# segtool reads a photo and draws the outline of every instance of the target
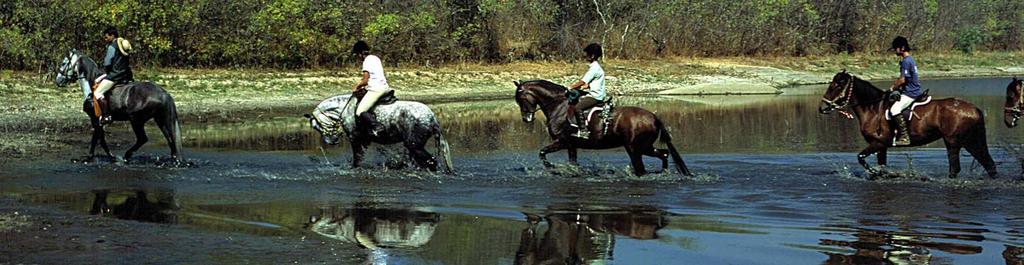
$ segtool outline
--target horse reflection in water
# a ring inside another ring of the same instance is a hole
[[[973,245],[935,241],[928,241],[928,237],[946,238],[962,240],[979,241],[986,240],[980,235],[948,235],[906,231],[898,232],[866,229],[862,229],[854,234],[856,241],[846,241],[822,239],[819,244],[827,246],[840,246],[854,249],[854,254],[825,253],[828,257],[824,264],[928,264],[933,261],[930,250],[938,250],[943,252],[963,255],[978,254],[982,252],[982,247]]]
[[[1010,265],[1024,265],[1024,248],[1010,245],[1004,245],[1005,247],[1004,252],[1003,250],[1002,255],[1005,261],[1005,264]]]
[[[177,212],[180,208],[175,200],[173,191],[158,191],[154,192],[155,201],[150,201],[149,197],[149,192],[140,189],[126,191],[130,193],[123,202],[112,207],[108,203],[108,197],[111,192],[110,190],[102,190],[94,191],[94,199],[93,204],[90,210],[90,214],[98,215],[111,216],[121,219],[155,223],[177,223]],[[123,191],[114,191],[115,195]]]
[[[324,209],[319,216],[312,216],[306,226],[310,231],[328,238],[354,244],[369,250],[369,261],[373,264],[387,264],[387,249],[412,249],[421,247],[427,244],[434,233],[437,224],[440,220],[440,214],[417,208],[400,209],[358,208],[347,209]]]
[[[660,211],[647,207],[633,207],[620,210],[600,210],[590,211],[571,208],[573,210],[551,210],[543,217],[549,226],[542,236],[538,238],[539,224],[541,217],[533,214],[526,214],[530,226],[522,231],[521,241],[515,257],[515,264],[588,264],[596,261],[609,260],[613,258],[616,235],[642,240],[658,239],[657,231],[667,225],[667,219]]]

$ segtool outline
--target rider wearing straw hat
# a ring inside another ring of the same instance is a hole
[[[105,93],[111,89],[114,85],[126,84],[134,81],[133,74],[130,65],[129,54],[132,49],[131,44],[125,39],[120,37],[116,29],[112,27],[108,27],[103,33],[104,42],[108,43],[106,49],[103,65],[106,74],[99,77],[95,83],[94,98],[100,107],[97,110],[96,114],[102,124],[108,124],[111,120],[111,116],[107,115],[108,111],[105,97]]]

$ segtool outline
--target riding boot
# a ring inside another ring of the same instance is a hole
[[[358,117],[361,124],[357,124],[360,129],[374,137],[378,137],[379,131],[378,133],[377,129],[379,125],[373,113],[369,111],[363,113]]]
[[[574,116],[571,120],[570,124],[577,130],[572,136],[583,139],[589,139],[589,128],[585,124],[583,118],[578,115],[572,115]]]
[[[112,122],[112,118],[109,114],[109,106],[108,101],[109,99],[105,97],[105,98],[96,101],[99,105],[100,110],[101,114],[99,118],[99,121],[101,125],[107,125],[111,123]]]
[[[893,119],[896,123],[898,130],[897,128],[896,134],[893,145],[896,146],[906,146],[911,144],[907,122],[905,117],[901,114],[893,115]]]

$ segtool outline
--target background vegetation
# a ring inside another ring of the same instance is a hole
[[[620,0],[565,1],[561,0],[450,0],[358,1],[336,0],[125,0],[119,1],[85,0],[60,1],[44,0],[0,0],[0,65],[3,69],[43,70],[70,47],[84,49],[97,57],[102,50],[100,33],[108,24],[116,27],[138,47],[135,64],[172,67],[240,67],[315,68],[349,64],[355,60],[346,53],[355,39],[367,39],[389,64],[412,64],[426,66],[455,62],[494,62],[577,59],[580,47],[590,42],[601,42],[611,58],[630,59],[664,56],[800,56],[883,51],[894,35],[905,35],[921,50],[960,52],[1018,50],[1023,49],[1024,0],[985,0],[969,1],[947,0],[750,0],[746,1]]]

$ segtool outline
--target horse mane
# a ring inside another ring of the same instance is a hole
[[[104,69],[89,56],[81,51],[75,50],[71,52],[78,56],[80,61],[79,66],[86,70],[85,76],[90,80],[92,80],[106,73],[105,72]]]
[[[534,80],[522,81],[521,86],[529,85],[533,85],[538,86],[547,90],[554,91],[563,91],[568,90],[568,88],[559,84],[546,80],[537,79],[539,80]]]
[[[850,74],[850,75],[853,79],[855,83],[859,83],[864,84],[868,87],[871,88],[880,93],[884,93],[885,91],[877,87],[870,82],[869,82],[854,75]]]
[[[1024,79],[1017,79],[1015,76],[1012,81],[1007,85],[1007,91],[1015,90],[1016,86],[1019,85],[1024,86]]]

